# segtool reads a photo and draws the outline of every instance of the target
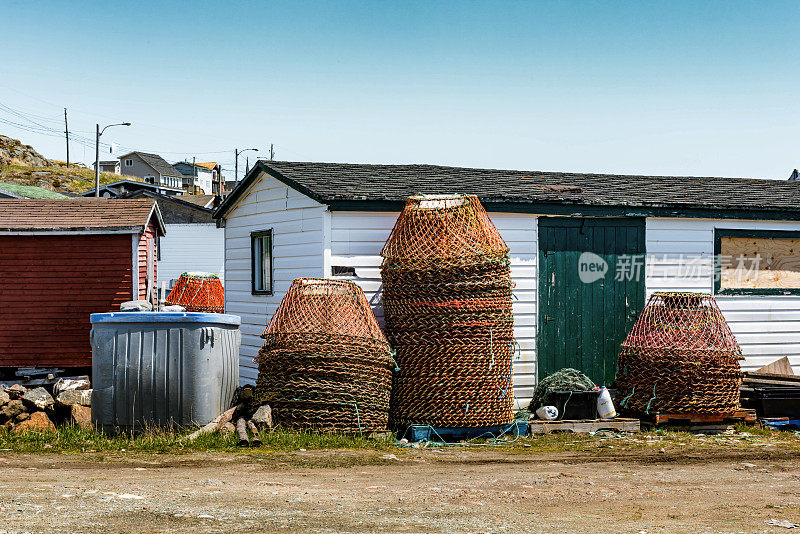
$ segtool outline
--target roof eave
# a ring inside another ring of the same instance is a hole
[[[257,160],[256,164],[254,165],[241,181],[215,211],[212,217],[215,219],[222,219],[227,213],[238,201],[243,194],[257,179],[261,171],[275,178],[290,187],[316,201],[322,204],[327,203],[320,196],[265,164],[262,160]]]

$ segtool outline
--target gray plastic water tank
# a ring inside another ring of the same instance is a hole
[[[238,382],[239,373],[240,317],[222,314],[178,312],[115,312],[91,314],[91,338],[93,375],[92,422],[108,431],[117,428],[126,430],[155,425],[204,425],[229,407]]]

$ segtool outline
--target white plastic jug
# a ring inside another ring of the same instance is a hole
[[[597,401],[597,411],[600,418],[605,419],[610,419],[617,416],[614,405],[609,392],[606,387],[601,387],[600,394]]]
[[[546,420],[556,420],[559,414],[558,409],[554,406],[542,406],[536,410],[536,414],[539,419]]]

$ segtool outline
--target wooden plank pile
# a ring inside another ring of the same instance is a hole
[[[794,374],[790,361],[786,356],[755,371],[745,372],[740,394],[742,405],[756,410],[760,418],[788,417],[790,419],[800,419],[800,376]]]

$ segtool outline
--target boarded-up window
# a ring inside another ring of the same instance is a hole
[[[716,241],[717,293],[791,293],[800,292],[800,232],[780,232],[733,230],[717,230]]]

